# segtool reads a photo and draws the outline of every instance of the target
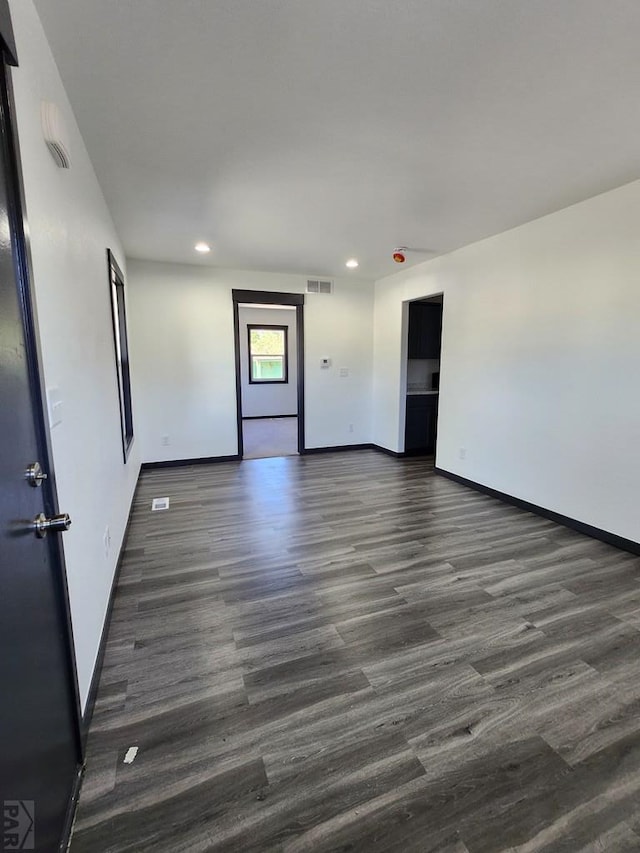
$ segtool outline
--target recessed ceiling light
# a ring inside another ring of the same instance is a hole
[[[211,251],[209,244],[202,242],[197,242],[194,247],[197,252],[203,253],[207,253]]]
[[[351,269],[357,268],[359,265],[358,261],[354,258],[347,260],[345,266]]]

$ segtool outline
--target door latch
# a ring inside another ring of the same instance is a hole
[[[64,532],[70,529],[71,523],[71,519],[68,513],[59,514],[48,518],[41,512],[34,520],[33,527],[35,533],[38,538],[44,538],[48,532]]]

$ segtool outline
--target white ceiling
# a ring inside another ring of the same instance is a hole
[[[509,228],[637,178],[640,174],[640,2],[636,0],[35,0],[113,217],[129,256],[239,268],[328,275],[380,276],[397,270],[390,253],[397,244],[446,251]],[[203,258],[192,251],[196,240],[209,240],[215,251]],[[352,255],[360,260],[360,268],[351,274],[343,264]],[[409,254],[407,264],[423,261],[429,255]]]

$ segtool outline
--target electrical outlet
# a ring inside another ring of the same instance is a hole
[[[354,425],[351,423],[348,428],[349,429],[349,433],[353,433],[354,431]]]
[[[460,448],[459,453],[459,458],[462,460],[466,459],[466,456],[467,452],[466,448]]]
[[[170,444],[170,439],[169,435],[163,435],[161,438],[161,445],[164,446],[169,446]]]
[[[105,529],[103,540],[104,548],[105,558],[108,558],[110,553],[111,547],[111,538],[109,526],[107,525]]]

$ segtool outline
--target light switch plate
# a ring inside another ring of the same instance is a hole
[[[62,423],[63,418],[63,405],[61,393],[59,387],[55,386],[47,387],[47,399],[49,423],[50,430]]]

